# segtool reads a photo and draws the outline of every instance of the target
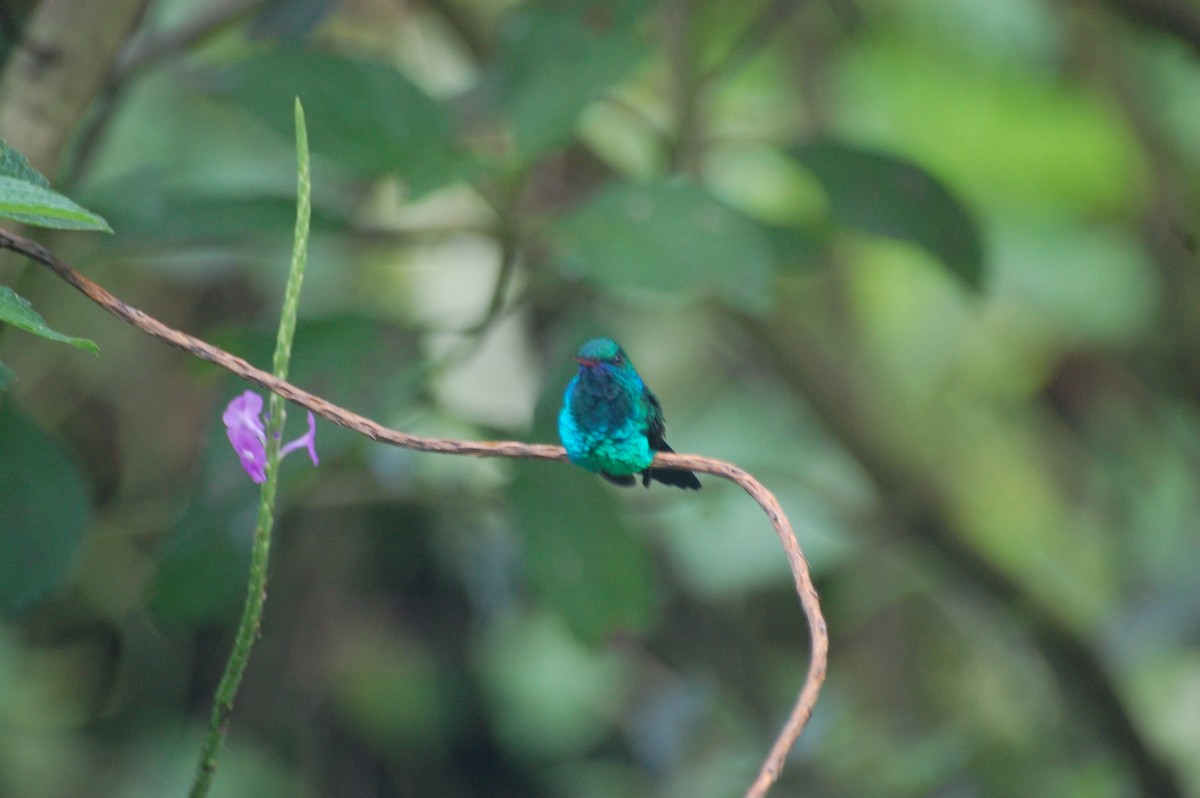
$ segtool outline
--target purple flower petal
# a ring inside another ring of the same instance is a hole
[[[225,410],[222,419],[227,428],[231,430],[235,428],[253,431],[259,439],[265,443],[265,430],[260,417],[263,406],[263,398],[252,391],[247,391],[230,401]]]
[[[227,435],[240,461],[243,468],[257,485],[265,481],[266,454],[265,449],[265,432],[259,416],[263,403],[262,397],[251,391],[246,391],[228,404],[223,414],[222,419],[227,429]]]
[[[315,448],[315,419],[313,414],[310,410],[307,415],[309,429],[306,434],[284,445],[281,450],[281,457],[299,448],[303,447],[307,448],[311,460],[314,466],[319,465],[319,461]]]
[[[260,484],[266,480],[265,428],[262,420],[263,400],[261,396],[248,390],[229,402],[223,414],[222,419],[227,429],[227,435],[244,469],[254,482]],[[282,447],[280,457],[299,448],[306,448],[314,465],[319,463],[315,447],[315,417],[308,412],[308,433]]]

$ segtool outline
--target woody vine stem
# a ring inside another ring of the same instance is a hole
[[[44,266],[113,315],[148,334],[201,359],[209,361],[266,390],[307,409],[333,423],[377,441],[417,451],[480,457],[502,457],[569,462],[563,447],[510,441],[476,442],[419,436],[392,429],[331,403],[206,342],[172,328],[120,300],[37,243],[0,228],[0,248],[17,252]],[[809,721],[826,674],[829,641],[826,626],[812,578],[790,522],[773,494],[748,472],[732,464],[707,457],[672,453],[655,453],[654,467],[680,468],[720,477],[738,484],[760,505],[782,543],[809,630],[812,653],[806,678],[793,708],[744,798],[759,798],[766,795],[780,774],[789,751]]]

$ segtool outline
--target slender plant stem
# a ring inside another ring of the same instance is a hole
[[[254,535],[246,601],[232,651],[217,689],[209,728],[202,748],[200,760],[190,793],[191,798],[203,798],[209,791],[227,731],[235,698],[255,640],[259,634],[261,619],[266,598],[266,582],[277,480],[278,440],[269,439],[267,449],[267,477],[262,487],[262,496]]]
[[[253,644],[260,634],[266,595],[267,575],[277,487],[280,438],[286,417],[284,399],[272,392],[266,424],[266,478],[262,486],[253,544],[245,604],[233,647],[215,694],[213,712],[190,794],[191,798],[203,798],[209,791],[227,731],[235,698],[247,665]],[[309,163],[306,132],[302,108],[297,98],[295,106],[298,162],[298,197],[292,261],[286,286],[273,363],[274,377],[286,381],[306,260],[311,206]]]

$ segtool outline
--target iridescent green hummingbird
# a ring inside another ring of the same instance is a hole
[[[649,467],[655,452],[674,452],[664,439],[665,426],[661,405],[651,390],[645,385],[628,357],[617,343],[607,338],[596,338],[585,343],[574,358],[580,365],[577,373],[567,386],[559,419],[559,434],[571,462],[600,475],[612,483],[626,487],[636,485],[636,474],[641,474],[643,486],[649,487],[650,479],[685,489],[701,489],[701,483],[691,471]]]

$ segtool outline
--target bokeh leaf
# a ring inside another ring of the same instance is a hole
[[[254,527],[254,498],[252,489],[237,481],[246,476],[237,472],[237,463],[228,463],[225,478],[207,482],[194,497],[176,526],[164,542],[158,567],[146,590],[146,605],[155,622],[167,628],[185,628],[233,621],[244,599],[247,570],[250,562],[250,537]],[[219,450],[215,432],[208,451],[228,455],[227,451]]]
[[[122,204],[114,206],[114,212],[108,216],[121,228],[122,243],[138,237],[154,241],[180,242],[206,240],[261,238],[273,236],[290,237],[295,215],[295,198],[264,193],[210,194],[199,191],[179,192],[151,190],[143,192],[148,201],[145,205]],[[345,217],[335,209],[313,209],[312,232],[317,233],[346,230]]]
[[[793,155],[810,171],[826,192],[834,220],[843,225],[917,244],[941,260],[949,271],[973,289],[982,287],[984,252],[979,230],[970,213],[943,183],[914,164],[894,156],[827,139],[817,139],[792,148]]]
[[[751,309],[760,308],[766,300],[774,254],[757,224],[721,203],[695,183],[677,179],[662,179],[643,183],[616,183],[606,188],[576,212],[561,220],[556,229],[567,266],[577,266],[599,283],[611,286],[675,292],[709,292]]]
[[[18,295],[6,286],[0,286],[0,322],[4,322],[53,341],[67,343],[98,355],[99,348],[90,340],[64,335],[49,328],[43,318],[33,309],[28,301]]]
[[[759,233],[772,255],[775,267],[780,271],[801,274],[812,273],[823,263],[820,256],[826,243],[825,237],[818,232],[791,225],[776,224],[760,221],[758,225]]]
[[[616,709],[627,697],[630,668],[614,647],[585,648],[556,619],[544,613],[531,613],[494,628],[484,643],[485,685],[493,704],[492,722],[502,743],[525,756],[553,761],[592,750],[611,733]]]
[[[59,229],[113,231],[104,219],[86,210],[64,196],[40,184],[9,176],[0,176],[0,216],[8,217],[29,225]]]
[[[446,108],[412,83],[391,65],[326,54],[280,50],[253,57],[232,69],[228,75],[231,97],[282,135],[292,138],[294,97],[299,96],[307,112],[312,150],[353,169],[370,175],[400,173],[414,193],[420,193],[452,181],[464,173],[464,162],[454,147],[450,118]]]
[[[73,459],[60,444],[13,408],[10,402],[0,408],[0,612],[12,616],[35,606],[62,583],[69,571],[89,522],[89,498],[84,479]]]
[[[652,615],[651,573],[647,548],[621,516],[611,489],[602,484],[599,477],[565,465],[517,461],[516,474],[510,489],[516,520],[524,541],[524,559],[532,589],[545,606],[559,615],[574,634],[585,642],[598,642],[615,631],[638,631],[646,626]]]
[[[288,42],[303,42],[311,36],[313,31],[333,12],[337,5],[337,0],[282,0],[282,2],[274,2],[263,5],[249,24],[249,36],[256,40],[268,40],[275,39]]]
[[[579,114],[613,84],[627,75],[644,58],[644,49],[636,25],[647,4],[633,0],[602,2],[595,0],[571,0],[567,2],[534,4],[512,15],[504,29],[504,47],[499,70],[503,98],[514,128],[516,141],[526,157],[569,140]]]

